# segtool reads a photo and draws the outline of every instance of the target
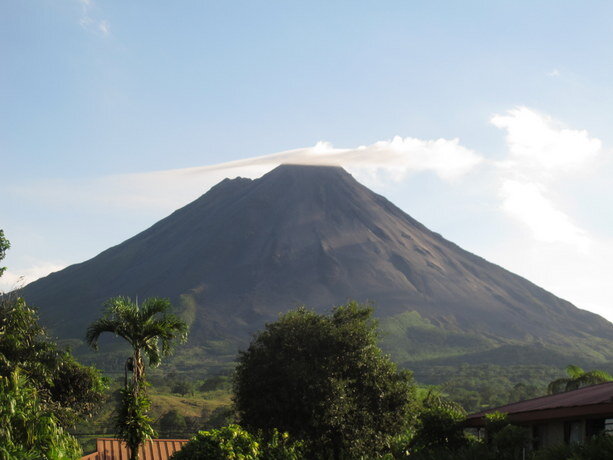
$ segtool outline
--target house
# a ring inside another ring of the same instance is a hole
[[[482,428],[486,422],[484,417],[487,413],[496,412],[506,413],[510,422],[517,425],[525,426],[531,429],[535,448],[547,447],[564,443],[581,442],[594,435],[603,432],[613,433],[613,381],[584,387],[580,389],[518,402],[482,411],[468,416],[467,427]]]
[[[139,449],[139,460],[168,460],[173,454],[181,449],[188,441],[187,439],[153,439],[145,442]],[[81,458],[81,460],[129,460],[128,451],[125,444],[119,440],[114,438],[98,438],[96,441],[97,451]]]

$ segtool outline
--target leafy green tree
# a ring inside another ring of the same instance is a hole
[[[7,377],[18,370],[27,377],[30,383],[39,390],[42,403],[50,408],[57,416],[61,424],[66,427],[85,417],[92,415],[104,400],[104,392],[107,386],[106,381],[97,369],[79,364],[69,352],[61,349],[49,339],[44,329],[39,325],[36,310],[28,305],[23,298],[11,294],[0,298],[0,376]]]
[[[132,460],[138,459],[138,448],[143,441],[154,435],[150,419],[146,414],[150,404],[145,391],[146,386],[144,356],[148,357],[149,365],[154,367],[159,365],[164,357],[170,353],[173,343],[177,341],[185,341],[187,336],[187,325],[169,311],[173,308],[167,299],[153,298],[146,299],[141,306],[127,297],[116,297],[108,300],[105,305],[106,309],[102,317],[89,326],[86,335],[86,341],[92,348],[97,349],[99,336],[107,331],[125,339],[132,346],[133,354],[131,361],[132,375],[130,383],[122,392],[122,400],[117,422],[118,434],[127,444]]]
[[[26,304],[25,300],[14,293],[0,297],[0,459],[68,459],[80,457],[80,449],[75,438],[67,433],[66,428],[87,416],[91,416],[104,400],[106,382],[97,369],[80,365],[68,351],[60,349],[47,335],[44,329],[39,325],[36,310]],[[0,229],[0,260],[4,258],[5,252],[10,246]]]
[[[51,460],[70,459],[77,459],[81,457],[81,450],[76,439],[69,434],[60,424],[57,418],[47,405],[40,397],[39,391],[29,383],[28,379],[18,371],[13,371],[8,377],[4,376],[0,377],[0,459],[4,460],[17,459],[47,459]]]
[[[169,437],[174,437],[185,432],[187,428],[187,422],[185,417],[175,409],[166,412],[159,420],[159,425],[162,436]]]
[[[432,390],[430,390],[422,402],[422,407],[419,414],[419,418],[415,435],[410,444],[410,451],[417,452],[430,449],[454,451],[467,444],[467,440],[463,432],[466,413],[460,405],[445,398],[440,394]]]
[[[242,424],[249,429],[258,429],[268,432],[275,428],[288,432],[293,438],[305,440],[312,456],[338,459],[344,456],[352,458],[371,457],[386,448],[392,437],[402,432],[413,419],[415,403],[415,390],[411,374],[405,371],[399,372],[394,363],[378,348],[376,324],[372,317],[372,308],[352,302],[334,309],[330,316],[320,315],[302,308],[287,313],[256,336],[247,350],[239,354],[234,384],[234,402]]]
[[[4,231],[0,228],[0,261],[4,259],[6,250],[10,249],[10,242],[6,239],[4,235]],[[0,267],[0,278],[6,269],[6,267]]]
[[[235,424],[237,422],[235,413],[232,407],[223,405],[218,407],[210,414],[207,409],[203,409],[202,414],[200,418],[202,422],[202,426],[207,429],[211,429],[218,428],[231,424]]]
[[[174,384],[171,390],[174,393],[184,396],[189,394],[193,394],[195,390],[195,386],[194,383],[185,379],[181,379]]]
[[[566,369],[567,377],[557,379],[549,383],[548,388],[548,394],[555,394],[578,389],[586,386],[613,381],[613,376],[602,370],[594,370],[587,372],[578,366],[574,365],[569,365]]]
[[[223,389],[228,389],[231,383],[229,377],[225,375],[219,375],[208,378],[200,385],[199,390],[205,392],[218,390]]]

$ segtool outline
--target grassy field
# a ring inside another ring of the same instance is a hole
[[[194,435],[199,429],[206,429],[223,424],[229,414],[232,402],[229,388],[226,384],[225,387],[208,391],[195,390],[191,393],[182,395],[174,393],[166,386],[157,387],[153,386],[149,388],[151,407],[149,413],[159,438],[188,438]],[[99,437],[114,437],[114,420],[119,384],[115,383],[111,388],[109,395],[97,415],[87,422],[79,425],[73,431],[83,449],[84,453],[89,453],[95,451],[95,440]]]

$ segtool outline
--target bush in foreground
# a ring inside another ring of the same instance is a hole
[[[287,433],[280,433],[276,430],[272,431],[265,441],[261,436],[255,436],[236,424],[208,431],[201,431],[193,438],[178,452],[173,455],[172,460],[217,460],[221,459],[236,460],[297,460],[303,458],[301,450],[302,444],[291,441]]]
[[[64,460],[77,459],[81,457],[81,450],[75,438],[62,428],[56,416],[46,408],[39,396],[38,390],[22,375],[18,371],[14,371],[9,377],[0,377],[0,459],[33,459]]]

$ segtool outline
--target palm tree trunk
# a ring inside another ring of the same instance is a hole
[[[132,380],[133,386],[135,393],[140,388],[143,382],[144,378],[144,365],[141,350],[139,347],[134,350],[134,355],[133,360],[134,362],[133,367],[133,371]]]
[[[140,348],[135,348],[133,358],[132,390],[134,401],[138,401],[144,380],[144,365]],[[129,447],[130,460],[139,460],[139,450],[140,444]]]

